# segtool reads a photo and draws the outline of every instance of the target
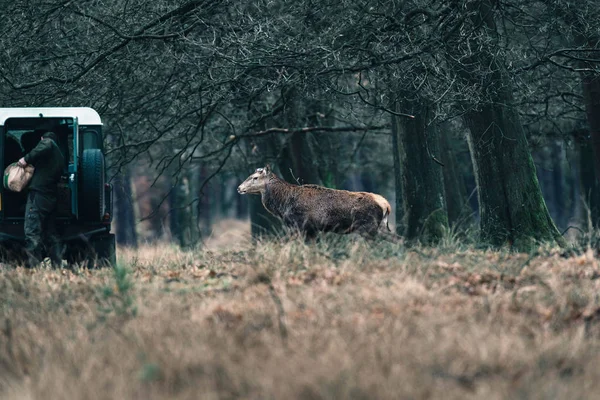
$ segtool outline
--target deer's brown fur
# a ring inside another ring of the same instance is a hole
[[[382,222],[387,226],[387,219],[391,211],[390,203],[381,195],[365,192],[356,192],[332,189],[316,185],[296,185],[285,182],[275,175],[268,167],[258,169],[243,182],[238,188],[239,194],[260,194],[265,208],[274,215],[282,219],[286,226],[299,230],[308,237],[313,237],[319,232],[333,232],[343,234],[356,232],[368,237],[374,237],[377,233]]]

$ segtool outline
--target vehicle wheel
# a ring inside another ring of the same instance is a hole
[[[114,233],[105,235],[97,236],[92,239],[92,243],[95,251],[96,257],[96,267],[114,267],[116,264],[116,242]]]
[[[105,198],[105,171],[104,156],[100,149],[87,149],[83,151],[79,184],[79,219],[88,222],[100,222],[104,216]]]
[[[67,247],[64,257],[71,268],[75,266],[92,269],[93,268],[112,267],[116,265],[116,242],[114,234],[105,234],[93,237],[89,240],[78,240],[70,243]]]
[[[71,268],[77,267],[80,268],[93,268],[95,259],[95,252],[89,242],[83,240],[80,240],[69,243],[66,247],[65,252],[63,258],[66,259],[68,267]]]

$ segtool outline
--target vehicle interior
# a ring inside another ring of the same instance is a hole
[[[65,161],[62,178],[59,184],[58,201],[58,217],[71,217],[71,196],[68,184],[68,165],[73,162],[73,118],[45,118],[41,120],[37,118],[11,118],[6,121],[5,128],[3,163],[3,170],[12,163],[16,162],[36,146],[45,132],[52,131],[57,135],[59,147],[63,155]],[[3,201],[4,215],[6,219],[15,219],[24,218],[27,192],[17,193],[4,190]]]

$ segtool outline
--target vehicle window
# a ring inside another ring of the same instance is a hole
[[[41,137],[46,131],[52,131],[57,135],[58,141],[58,145],[62,152],[65,159],[65,170],[66,172],[68,163],[73,161],[72,155],[73,121],[71,118],[10,118],[6,120],[5,131],[5,140],[6,146],[4,150],[4,162],[5,166],[16,161],[22,156],[30,151],[38,144]]]

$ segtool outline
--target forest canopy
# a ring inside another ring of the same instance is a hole
[[[4,1],[0,38],[0,102],[5,107],[40,106],[90,106],[103,116],[111,171],[122,196],[131,196],[130,180],[140,174],[136,166],[144,166],[149,183],[166,188],[138,218],[153,218],[168,199],[168,209],[161,217],[171,219],[171,231],[188,230],[187,235],[173,233],[184,246],[195,241],[212,213],[209,209],[230,202],[225,192],[259,166],[271,162],[289,182],[322,184],[329,187],[379,191],[395,199],[397,231],[408,239],[435,243],[448,229],[478,221],[482,241],[499,246],[507,244],[526,250],[535,241],[564,242],[562,234],[571,224],[584,228],[598,225],[598,180],[600,165],[600,10],[593,0],[567,1],[472,0],[468,1],[358,1],[270,0],[249,2],[218,0],[176,1]],[[273,223],[252,199],[249,210],[256,234]],[[118,202],[118,209],[124,213],[128,202]],[[235,215],[245,214],[242,203]]]

